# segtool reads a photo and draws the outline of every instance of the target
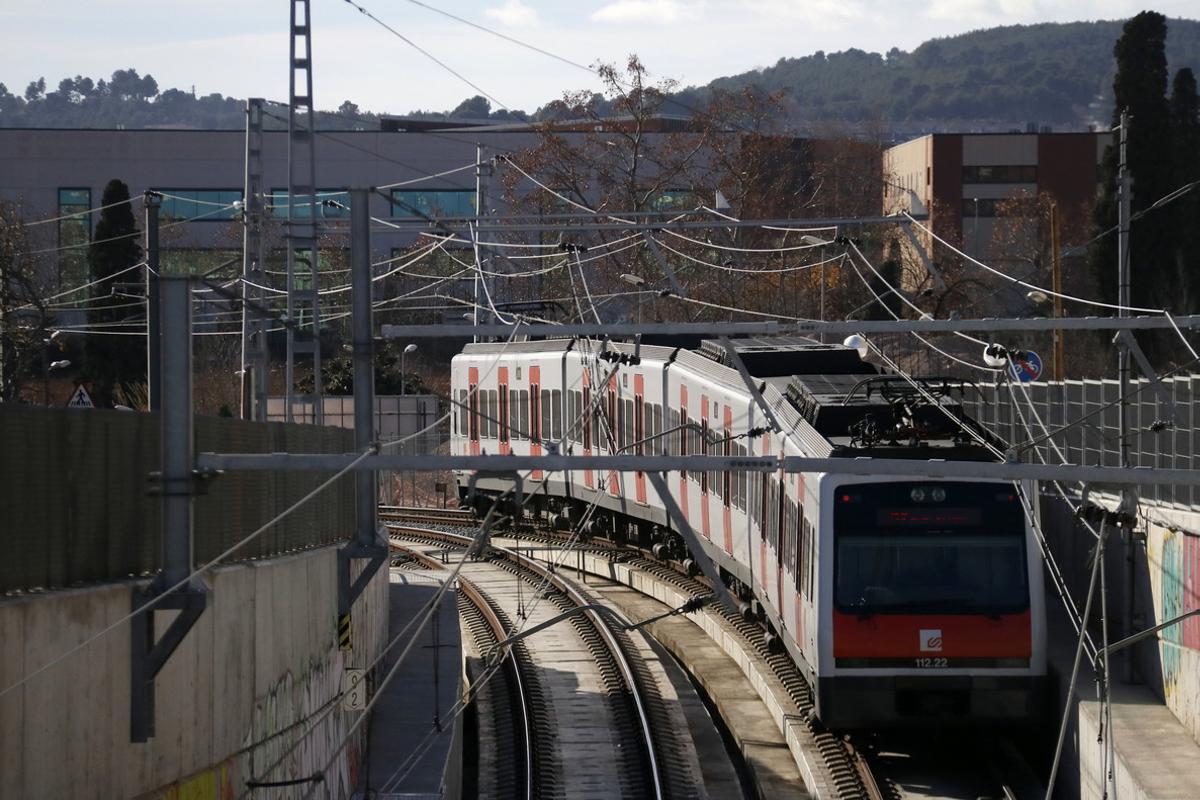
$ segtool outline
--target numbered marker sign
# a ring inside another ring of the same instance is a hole
[[[1009,364],[1009,372],[1013,378],[1023,383],[1035,381],[1039,378],[1043,368],[1042,360],[1036,352],[1026,351],[1023,357],[1011,357]]]
[[[345,711],[360,711],[365,708],[367,700],[367,685],[365,681],[365,669],[348,668],[343,671],[342,682],[342,706]]]

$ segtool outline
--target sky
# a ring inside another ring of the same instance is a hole
[[[1123,0],[610,0],[353,0],[462,77],[456,77],[344,0],[312,0],[314,100],[319,109],[332,109],[349,99],[365,110],[392,113],[447,110],[481,90],[499,106],[530,111],[570,90],[601,88],[592,74],[437,14],[434,7],[583,64],[620,63],[635,52],[654,76],[697,86],[718,77],[773,65],[778,59],[855,48],[883,53],[895,46],[908,52],[927,39],[999,25],[1125,18],[1145,8],[1142,3]],[[51,89],[64,76],[108,77],[114,70],[131,67],[154,76],[161,88],[174,87],[230,96],[287,100],[288,0],[106,0],[102,3],[79,0],[0,0],[0,80],[15,94],[43,75]],[[1197,17],[1195,0],[1162,0],[1153,7],[1169,17]]]

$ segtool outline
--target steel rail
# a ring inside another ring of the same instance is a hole
[[[663,781],[654,744],[654,736],[648,713],[629,659],[602,615],[590,608],[585,613],[603,640],[607,649],[617,665],[628,688],[639,722],[656,800],[664,800]],[[503,555],[505,559],[527,571],[536,575],[562,593],[576,606],[591,606],[591,602],[573,587],[552,571],[534,560],[518,552],[489,543],[490,549]],[[451,541],[465,548],[473,546],[473,537],[442,531],[429,531],[415,527],[404,526],[398,530],[409,530],[420,535]]]
[[[533,739],[530,727],[530,714],[529,703],[521,675],[521,670],[515,657],[508,654],[511,668],[510,672],[521,710],[521,721],[525,746],[525,800],[534,800],[533,762]],[[492,609],[483,592],[469,580],[460,576],[458,580],[459,586],[465,596],[479,612],[498,641],[503,640],[508,634],[502,622]],[[399,548],[413,555],[422,562],[426,562],[426,557],[407,548]],[[436,561],[428,558],[428,562],[441,567]]]

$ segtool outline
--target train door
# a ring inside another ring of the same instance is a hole
[[[499,446],[499,451],[501,455],[511,454],[512,450],[510,439],[509,414],[508,367],[498,367],[498,404],[497,415]]]
[[[643,439],[646,435],[645,417],[644,386],[644,375],[635,373],[634,380],[634,407],[633,434],[636,454],[641,455],[645,452]],[[646,480],[644,472],[638,470],[635,474],[635,491],[637,503],[645,505],[647,501]]]
[[[582,402],[581,415],[583,455],[592,456],[593,423],[594,415],[592,407],[591,384],[590,373],[586,364],[582,364]],[[594,477],[593,470],[587,468],[584,472],[585,486],[589,489],[594,489]]]
[[[529,369],[530,395],[529,404],[530,408],[529,419],[530,454],[534,456],[542,455],[542,437],[549,432],[542,430],[541,393],[540,394],[541,382],[540,366],[532,365]],[[541,480],[543,476],[543,470],[535,469],[531,472],[533,480]]]
[[[681,384],[680,389],[679,443],[680,442],[679,455],[684,456],[689,455],[689,444],[691,432],[688,426],[688,411],[687,407],[688,399],[687,387]],[[680,503],[685,519],[690,519],[687,485],[688,474],[686,469],[680,469]]]
[[[608,433],[607,437],[609,454],[617,454],[621,448],[620,405],[617,375],[615,371],[609,376],[607,403],[607,425]],[[620,496],[619,473],[611,469],[608,473],[608,491],[614,497]]]
[[[477,367],[469,367],[468,372],[468,395],[469,423],[468,428],[469,450],[471,455],[480,455],[479,428],[479,393],[478,389],[479,371]]]
[[[726,551],[732,555],[733,551],[732,510],[731,504],[733,496],[732,474],[727,468],[722,474],[722,501],[724,545]],[[733,444],[731,438],[732,424],[732,407],[727,403],[724,408],[723,427],[723,455],[727,457],[731,456]]]
[[[704,537],[711,540],[710,521],[710,488],[709,484],[710,470],[702,470],[699,475],[702,530]],[[699,443],[698,451],[705,456],[709,453],[709,416],[710,408],[708,395],[702,394],[700,407],[701,413]]]

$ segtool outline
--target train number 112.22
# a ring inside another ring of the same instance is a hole
[[[944,657],[919,657],[914,659],[916,668],[944,668],[948,666],[948,659]]]

